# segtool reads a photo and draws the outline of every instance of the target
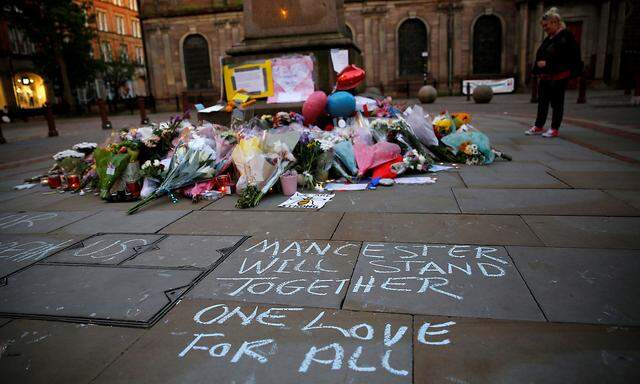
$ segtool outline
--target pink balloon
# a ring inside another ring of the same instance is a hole
[[[317,120],[324,112],[327,101],[327,95],[322,91],[316,91],[311,94],[303,104],[302,109],[302,114],[304,118],[306,124],[314,124]]]

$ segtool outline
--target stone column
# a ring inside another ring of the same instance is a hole
[[[368,14],[363,15],[364,19],[364,53],[363,51],[364,59],[364,65],[365,69],[369,68],[373,68],[372,43],[373,36],[372,35],[371,24],[371,20]],[[373,71],[366,70],[366,82],[368,86],[374,85],[374,78]]]
[[[615,20],[615,30],[613,40],[613,51],[612,74],[612,80],[617,81],[620,79],[620,68],[621,64],[622,50],[624,30],[625,12],[625,8],[623,4],[617,3],[617,14]]]
[[[171,46],[169,32],[169,27],[161,27],[162,40],[162,44],[164,51],[164,69],[165,79],[167,87],[167,91],[170,92],[173,90],[172,94],[176,94],[180,91],[175,87],[175,75],[173,69],[172,51]]]
[[[528,45],[528,35],[529,17],[528,2],[521,2],[520,5],[520,21],[521,25],[520,32],[520,37],[518,54],[519,58],[519,82],[520,86],[524,86],[526,82],[527,70],[529,65],[527,43]]]
[[[600,21],[598,31],[597,60],[596,58],[595,79],[602,79],[604,74],[604,70],[606,58],[608,34],[610,14],[610,1],[606,1],[601,4]]]

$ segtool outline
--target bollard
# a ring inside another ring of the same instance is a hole
[[[469,81],[466,85],[466,89],[467,93],[466,97],[466,101],[470,101],[471,97],[471,89]]]
[[[538,101],[538,81],[537,77],[533,76],[531,78],[531,97],[530,102],[533,103],[537,103]]]
[[[145,98],[142,96],[138,96],[137,99],[140,116],[140,122],[143,126],[149,123],[149,120],[146,113],[145,104]]]
[[[105,101],[102,99],[98,99],[98,104],[100,115],[102,125],[102,129],[112,129],[112,125],[110,121],[108,119],[107,111],[107,107]]]
[[[48,137],[54,137],[59,135],[58,131],[56,129],[54,118],[51,106],[49,103],[45,103],[45,118],[47,122],[48,126]]]
[[[582,75],[581,75],[578,80],[578,95],[577,104],[581,104],[586,103],[586,91],[587,83],[586,76]]]
[[[6,144],[7,142],[3,135],[2,130],[2,121],[0,118],[0,144]]]

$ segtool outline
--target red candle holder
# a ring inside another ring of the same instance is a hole
[[[48,184],[51,189],[56,189],[60,187],[61,187],[61,180],[60,175],[56,175],[58,174],[54,175],[49,175],[48,178]]]
[[[127,181],[126,186],[127,191],[131,194],[133,198],[137,198],[140,197],[140,191],[141,193],[140,184],[137,182],[128,182]]]
[[[68,187],[68,188],[72,190],[76,190],[80,189],[81,184],[80,181],[80,177],[77,175],[70,175],[67,177]]]

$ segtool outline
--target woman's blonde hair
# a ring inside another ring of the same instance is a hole
[[[541,20],[557,20],[557,21],[562,27],[566,26],[562,19],[562,18],[557,7],[551,7],[543,15]]]

